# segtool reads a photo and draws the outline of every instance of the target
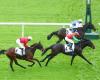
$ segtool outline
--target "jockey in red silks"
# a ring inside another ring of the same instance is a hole
[[[29,47],[28,46],[28,44],[27,46],[28,42],[32,40],[32,37],[30,36],[26,37],[23,37],[16,40],[17,45],[18,44],[22,51],[22,55],[25,55],[25,48]]]
[[[71,33],[67,33],[65,37],[65,40],[70,44],[71,42],[71,47],[70,45],[71,49],[67,50],[70,51],[74,52],[75,45],[74,44],[74,40],[78,42],[81,41],[76,37],[80,37],[79,33],[77,32],[71,32],[73,33],[69,32]]]

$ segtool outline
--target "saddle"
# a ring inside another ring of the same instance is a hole
[[[15,54],[17,54],[21,56],[25,55],[25,50],[21,48],[19,48],[17,47],[15,48]],[[23,51],[22,51],[23,50]],[[23,53],[22,53],[23,52]]]

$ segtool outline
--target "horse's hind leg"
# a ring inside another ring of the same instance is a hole
[[[27,68],[23,66],[18,63],[16,59],[14,59],[15,64],[25,69]]]
[[[92,63],[85,58],[82,54],[79,54],[79,56],[90,64],[92,65]]]
[[[10,59],[10,66],[12,70],[13,71],[14,71],[13,66],[13,59]]]
[[[6,56],[9,58],[10,62],[10,67],[12,71],[14,71],[13,66],[13,59],[8,55]]]

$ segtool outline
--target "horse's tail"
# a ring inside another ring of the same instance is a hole
[[[47,40],[50,40],[51,39],[53,35],[57,35],[58,31],[55,31],[53,32],[47,36]]]
[[[7,50],[0,50],[0,54],[5,54],[5,51]]]
[[[51,50],[54,45],[49,46],[48,48],[46,48],[42,54],[42,57],[50,48]]]

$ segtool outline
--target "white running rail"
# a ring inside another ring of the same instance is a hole
[[[27,25],[32,26],[40,26],[38,27],[43,26],[64,26],[62,27],[69,26],[71,24],[69,23],[38,23],[26,22],[0,22],[0,26],[5,25],[18,25],[22,26],[22,38],[24,35],[24,27],[25,25],[29,26]]]

